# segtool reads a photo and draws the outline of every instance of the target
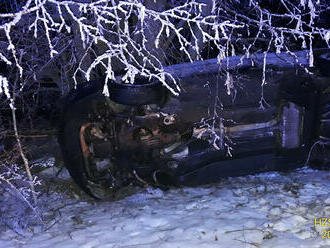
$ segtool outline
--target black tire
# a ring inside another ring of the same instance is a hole
[[[328,49],[326,52],[322,51],[317,51],[316,56],[316,64],[319,71],[324,78],[314,80],[313,78],[307,78],[304,80],[295,80],[290,84],[284,84],[282,91],[282,98],[294,103],[304,108],[303,141],[306,151],[306,164],[316,169],[330,169],[330,92],[329,81],[326,77],[330,77],[330,53]]]
[[[288,159],[293,159],[292,164],[296,163],[298,167],[306,164],[312,166],[316,161],[313,152],[316,151],[314,143],[318,141],[320,122],[319,112],[320,110],[320,97],[321,91],[319,82],[312,77],[307,76],[305,77],[298,76],[293,78],[290,82],[285,82],[281,85],[280,98],[283,102],[295,104],[300,110],[299,117],[301,121],[301,125],[297,127],[293,128],[293,130],[298,130],[299,134],[299,149],[290,149],[284,150]],[[290,143],[290,137],[288,134],[287,139]],[[283,143],[282,139],[280,143]]]
[[[82,127],[88,123],[102,123],[102,119],[108,114],[103,112],[108,110],[108,99],[100,93],[96,93],[74,102],[70,102],[66,107],[66,110],[62,118],[62,124],[59,131],[59,141],[61,148],[65,165],[73,179],[81,189],[94,198],[101,199],[111,198],[113,195],[113,187],[108,187],[100,182],[99,179],[89,173],[91,164],[87,163],[82,150],[81,133]],[[108,157],[112,157],[110,153]]]
[[[311,148],[309,158],[308,164],[313,168],[320,169],[330,169],[330,93],[324,90],[321,95],[320,99],[318,115],[318,120],[317,139]]]
[[[317,120],[316,137],[315,141],[310,150],[308,159],[307,164],[316,169],[330,169],[330,91],[329,82],[330,78],[327,78],[324,82],[320,87],[320,94],[317,113]],[[326,51],[317,56],[316,64],[322,76],[326,77],[330,77],[330,54],[329,50]]]
[[[94,198],[103,199],[111,197],[115,190],[115,186],[111,184],[111,190],[97,178],[90,174],[92,164],[88,162],[82,150],[81,133],[82,127],[91,122],[101,123],[104,118],[109,123],[109,113],[100,113],[100,110],[106,108],[108,112],[113,112],[112,106],[117,114],[121,114],[120,110],[125,111],[132,108],[128,105],[137,106],[148,104],[164,104],[169,96],[168,91],[162,86],[160,82],[149,82],[141,78],[136,81],[137,85],[120,84],[113,82],[109,82],[110,99],[106,97],[101,93],[102,91],[104,79],[96,80],[78,89],[71,92],[64,100],[65,104],[63,104],[62,109],[61,123],[59,129],[59,141],[61,148],[65,165],[73,179],[81,189]],[[108,154],[109,159],[114,154]],[[121,182],[113,178],[118,184]],[[112,162],[116,168],[115,161]],[[111,122],[117,122],[114,120],[110,120]],[[115,146],[114,143],[109,145]],[[109,183],[112,181],[109,178]]]
[[[150,81],[146,78],[137,78],[133,84],[125,83],[117,83],[112,81],[108,84],[110,96],[111,100],[121,104],[135,106],[151,104],[156,104],[161,105],[165,103],[169,93],[167,89],[162,86],[161,82],[157,81]]]

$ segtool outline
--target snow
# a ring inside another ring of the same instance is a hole
[[[305,167],[288,173],[280,172],[272,172],[249,176],[227,179],[215,184],[192,188],[186,187],[165,191],[149,188],[140,189],[132,195],[120,200],[111,202],[90,202],[72,199],[60,192],[39,198],[53,208],[48,211],[48,221],[46,227],[27,231],[23,234],[19,235],[9,229],[0,233],[0,247],[59,247],[63,248],[78,247],[88,248],[99,247],[119,248],[138,247],[148,248],[205,247],[229,247],[233,248],[268,247],[276,248],[291,247],[321,248],[330,247],[330,239],[322,239],[321,231],[328,229],[314,224],[315,218],[330,217],[330,171],[313,170]]]

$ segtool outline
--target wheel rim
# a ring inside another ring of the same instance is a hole
[[[79,138],[80,140],[81,149],[84,162],[84,167],[86,172],[87,180],[87,185],[86,185],[94,196],[101,199],[105,198],[112,197],[118,185],[116,178],[117,169],[113,160],[111,156],[113,152],[114,147],[114,137],[102,131],[102,123],[96,122],[89,122],[81,125]],[[102,156],[98,150],[100,147],[100,143],[102,147],[108,146],[108,153],[104,153],[107,155]]]

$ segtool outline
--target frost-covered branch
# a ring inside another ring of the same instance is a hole
[[[313,48],[318,47],[330,47],[330,33],[329,20],[326,14],[329,12],[327,0],[251,0],[247,1],[231,0],[213,0],[173,1],[158,0],[152,1],[130,0],[27,0],[23,5],[6,13],[0,13],[0,60],[12,68],[16,66],[16,72],[20,79],[20,91],[24,88],[27,81],[31,79],[38,80],[38,75],[48,67],[56,68],[61,72],[60,79],[68,83],[72,77],[75,87],[84,79],[90,80],[94,74],[105,74],[106,83],[110,80],[121,80],[127,83],[134,83],[136,75],[159,80],[175,95],[179,94],[180,88],[174,76],[163,68],[167,65],[216,57],[226,79],[225,89],[229,95],[234,95],[235,91],[230,72],[231,56],[240,56],[241,62],[257,53],[263,53],[263,77],[259,80],[262,87],[267,83],[266,72],[269,52],[284,53],[297,59],[296,50],[309,50],[307,58],[311,67],[314,63]],[[0,80],[1,85],[5,85],[11,75],[1,75]],[[8,91],[3,91],[9,100],[14,87],[8,87]],[[265,106],[265,99],[261,96],[261,107]],[[104,94],[110,94],[105,83]],[[212,48],[213,54],[206,54]],[[58,73],[53,77],[59,77]]]
[[[276,8],[269,7],[273,1],[263,0],[251,0],[246,4],[234,0],[220,1],[211,0],[197,1],[188,1],[182,5],[171,1],[159,11],[148,7],[139,0],[111,1],[100,0],[92,2],[87,1],[29,0],[17,12],[0,14],[1,22],[0,31],[6,35],[7,51],[0,51],[0,59],[9,64],[15,64],[22,78],[25,66],[18,63],[17,49],[26,49],[11,36],[28,23],[28,31],[32,32],[35,39],[45,39],[48,49],[49,58],[55,57],[60,48],[56,43],[60,35],[67,37],[73,33],[78,36],[82,47],[80,56],[76,56],[74,77],[76,84],[79,72],[89,81],[93,69],[100,66],[106,74],[108,80],[113,80],[117,69],[126,69],[126,82],[134,82],[135,75],[140,75],[157,78],[176,95],[180,89],[169,85],[176,85],[176,82],[166,82],[167,76],[163,69],[164,60],[159,57],[158,50],[164,50],[165,55],[169,47],[164,47],[165,41],[169,37],[176,42],[175,47],[187,61],[192,61],[202,57],[201,52],[207,43],[217,48],[219,62],[229,55],[238,54],[248,57],[258,49],[264,47],[277,52],[296,50],[299,48],[296,44],[288,45],[291,41],[300,41],[300,49],[313,48],[312,43],[315,35],[329,44],[330,33],[328,29],[315,24],[324,9],[325,1],[307,0],[294,1],[282,0],[278,2]],[[206,12],[208,5],[212,5],[210,14]],[[311,52],[309,65],[313,65],[313,57]],[[269,44],[260,41],[269,39],[273,37]]]

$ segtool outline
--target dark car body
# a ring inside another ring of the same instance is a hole
[[[329,77],[316,68],[308,72],[291,61],[277,65],[275,55],[264,72],[261,67],[254,67],[245,61],[244,66],[229,68],[230,74],[222,73],[221,66],[213,61],[199,62],[193,65],[180,65],[167,68],[179,81],[182,91],[178,97],[168,94],[157,103],[131,104],[116,96],[104,97],[101,89],[87,88],[72,95],[63,117],[63,123],[60,134],[60,141],[66,165],[75,181],[89,194],[98,198],[103,198],[100,192],[106,190],[113,191],[134,181],[159,186],[196,185],[215,182],[224,177],[242,175],[272,170],[284,170],[312,163],[318,155],[311,153],[312,146],[322,138],[326,138],[327,133],[322,125],[328,119],[323,115],[329,110],[326,90],[329,85]],[[142,89],[137,87],[128,89],[131,99]],[[327,164],[325,156],[322,162]]]

